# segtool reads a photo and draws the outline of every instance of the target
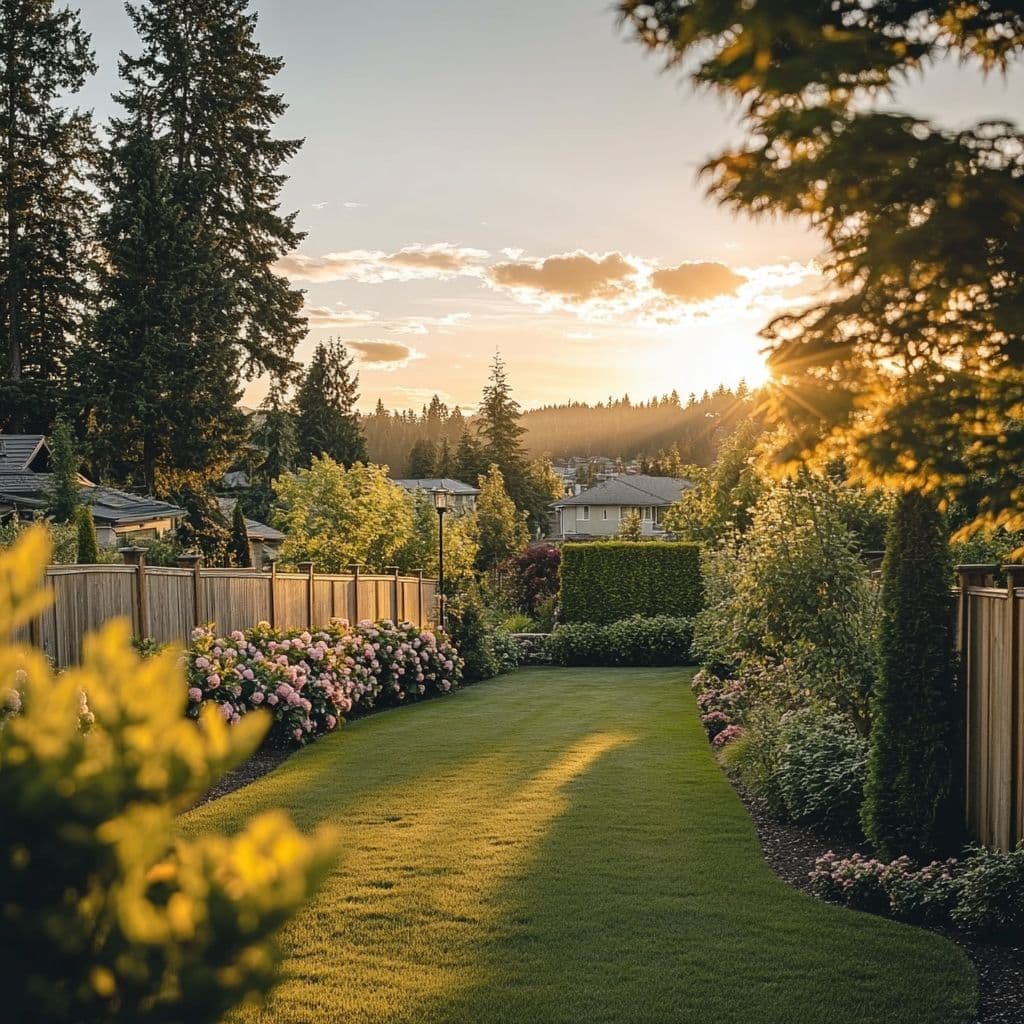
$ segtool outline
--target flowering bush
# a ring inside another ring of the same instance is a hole
[[[739,680],[721,681],[705,672],[700,672],[690,685],[699,689],[697,700],[701,721],[714,745],[720,747],[743,732],[740,726],[742,716],[746,708],[745,692],[743,684]],[[719,742],[718,737],[728,729],[734,729],[727,738]]]
[[[344,715],[376,706],[407,703],[429,695],[447,693],[461,681],[462,661],[448,639],[408,623],[364,621],[353,627],[344,620],[336,620],[316,632],[274,630],[265,622],[246,632],[236,631],[226,638],[216,636],[211,629],[196,629],[187,659],[188,714],[195,718],[204,704],[216,703],[224,720],[234,723],[250,710],[263,707],[272,713],[272,738],[301,744],[337,728]]]
[[[690,619],[667,616],[647,617],[636,615],[605,625],[582,622],[559,626],[548,638],[548,649],[553,663],[561,665],[617,665],[627,667],[685,665],[691,662],[692,625]]]
[[[885,879],[890,866],[879,859],[867,858],[857,852],[848,858],[840,858],[831,851],[816,860],[814,869],[810,874],[812,890],[822,898],[854,908],[867,911],[884,912],[891,906],[885,886]]]
[[[513,592],[518,606],[531,616],[536,612],[539,603],[557,596],[559,589],[559,570],[561,559],[561,551],[556,547],[548,545],[527,548],[525,552],[505,563],[511,572]]]
[[[744,730],[742,726],[734,724],[730,724],[713,735],[712,744],[715,748],[721,748],[732,741],[744,736]]]
[[[0,690],[0,730],[8,719],[20,716],[25,709],[24,680],[16,680],[20,686],[9,688],[5,691]],[[78,691],[77,717],[79,730],[87,733],[95,723],[95,716],[89,706],[87,695],[82,691]]]

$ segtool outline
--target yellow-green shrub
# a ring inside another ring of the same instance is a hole
[[[273,984],[277,960],[270,936],[309,895],[330,862],[330,834],[304,839],[282,814],[260,815],[239,836],[184,839],[175,832],[175,815],[188,808],[222,773],[253,751],[268,726],[267,720],[251,715],[230,730],[213,708],[197,725],[183,716],[184,680],[174,652],[141,660],[131,647],[126,623],[115,623],[85,641],[83,665],[56,677],[40,654],[8,639],[48,604],[39,582],[50,552],[44,531],[32,529],[0,557],[0,695],[17,686],[24,696],[22,712],[0,727],[0,975],[5,1019],[41,1024],[83,1022],[213,1022],[237,1002],[258,997]],[[87,692],[96,723],[86,734],[78,728],[80,693]]]

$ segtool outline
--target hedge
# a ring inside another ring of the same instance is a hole
[[[546,654],[553,664],[566,666],[626,666],[631,667],[687,665],[692,663],[691,651],[693,630],[691,619],[662,616],[648,617],[635,616],[607,625],[598,625],[590,623],[560,625],[546,640]]]
[[[702,589],[698,544],[666,542],[595,542],[566,544],[562,549],[561,569],[561,620],[566,623],[587,622],[606,624],[635,615],[650,616],[692,617],[701,609]]]

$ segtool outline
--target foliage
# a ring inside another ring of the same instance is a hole
[[[75,107],[75,96],[96,69],[89,36],[81,27],[79,11],[47,0],[26,0],[0,8],[0,77],[6,84],[0,92],[0,283],[0,431],[46,433],[71,383],[67,365],[82,331],[87,305],[95,199],[90,180],[98,149],[90,113]],[[70,508],[60,518],[70,518]]]
[[[463,677],[468,684],[488,679],[498,674],[501,669],[498,654],[494,647],[493,632],[476,586],[470,586],[446,604],[446,628],[459,652],[463,662]]]
[[[661,542],[654,543],[598,542],[565,545],[562,550],[560,574],[562,620],[567,623],[582,622],[609,623],[632,615],[651,616],[692,616],[700,610],[703,598],[698,546],[693,544]]]
[[[681,473],[693,483],[666,512],[663,522],[666,530],[682,539],[714,544],[745,533],[751,522],[752,510],[764,488],[755,466],[756,449],[762,432],[762,426],[753,419],[746,419],[722,442],[714,462],[709,468],[688,467]]]
[[[1024,9],[1017,3],[820,3],[809,0],[783,5],[621,0],[620,9],[641,40],[699,85],[711,87],[741,103],[747,139],[714,157],[704,167],[712,194],[727,208],[765,216],[786,215],[808,221],[823,235],[826,294],[806,310],[778,317],[764,332],[773,348],[768,362],[778,386],[770,390],[771,413],[791,434],[780,455],[785,461],[842,449],[859,474],[924,491],[960,491],[973,473],[984,472],[992,483],[981,517],[1017,529],[1024,524],[1020,464],[1024,461],[1022,335],[1024,236],[1019,195],[1024,171],[1024,137],[1014,123],[990,119],[948,130],[892,107],[890,89],[927,65],[957,62],[976,68],[1005,70],[1024,48]]]
[[[501,619],[501,628],[510,633],[520,633],[531,632],[534,626],[533,620],[527,615],[523,613],[517,613]]]
[[[353,361],[342,342],[333,339],[318,345],[301,381],[295,399],[297,446],[301,464],[308,466],[312,458],[326,456],[348,469],[358,462],[366,462],[366,446],[355,407],[358,397],[359,376],[352,372]]]
[[[560,626],[547,638],[548,653],[555,664],[571,666],[606,665],[630,667],[683,665],[691,663],[692,622],[686,618],[663,616],[646,617],[638,615],[605,625],[593,623],[579,623]]]
[[[848,719],[834,714],[821,714],[812,708],[792,714],[784,720],[780,736],[782,747],[775,780],[786,816],[799,824],[821,829],[831,834],[840,833],[850,834],[858,831],[858,816],[863,798],[868,746],[866,740],[853,729]]]
[[[82,503],[78,474],[80,460],[74,435],[70,425],[64,418],[58,418],[54,425],[50,440],[52,477],[47,493],[47,513],[58,523],[68,523],[76,520],[76,511]]]
[[[313,457],[311,467],[275,481],[274,488],[278,502],[277,523],[287,535],[281,549],[281,559],[288,564],[311,560],[321,572],[341,572],[355,562],[378,569],[391,565],[412,534],[413,515],[406,493],[386,477],[385,467],[356,463],[349,470],[328,456]]]
[[[534,619],[537,629],[541,632],[550,632],[555,628],[558,603],[557,594],[538,600],[534,614]]]
[[[494,568],[520,552],[528,545],[529,537],[525,523],[525,515],[519,512],[514,502],[506,491],[503,473],[497,465],[492,464],[486,475],[479,478],[480,493],[476,502],[476,517],[479,541],[476,563],[478,569],[483,570]]]
[[[170,158],[170,143],[153,138],[151,123],[115,120],[111,147],[105,158],[101,185],[104,207],[98,219],[97,240],[101,251],[98,311],[78,368],[88,409],[93,462],[103,477],[163,497],[181,489],[203,490],[221,478],[242,438],[243,418],[236,405],[242,394],[234,338],[238,324],[231,318],[232,288],[216,254],[216,230],[210,221],[190,217],[182,207],[181,182]]]
[[[76,527],[70,524],[58,524],[39,518],[31,526],[16,519],[12,518],[0,525],[0,551],[13,546],[28,529],[41,530],[47,534],[53,564],[75,564],[77,559],[78,536]]]
[[[642,520],[638,509],[630,509],[622,519],[620,525],[616,538],[621,541],[639,542],[642,538]]]
[[[0,642],[0,679],[6,684],[17,678],[24,693],[24,708],[0,727],[0,855],[6,868],[0,875],[0,982],[10,1019],[40,1022],[216,1022],[231,1006],[264,993],[273,983],[277,958],[269,939],[311,892],[332,858],[333,835],[323,833],[305,840],[279,812],[259,815],[231,839],[213,833],[199,839],[182,838],[176,820],[212,783],[254,749],[267,725],[258,715],[230,734],[216,712],[203,715],[200,729],[181,714],[181,671],[173,651],[144,661],[132,652],[125,624],[115,623],[85,641],[82,666],[55,677],[39,652]],[[44,532],[33,529],[0,558],[0,638],[5,638],[44,609],[49,600],[38,584],[49,553]],[[79,720],[82,692],[88,692],[96,724],[83,733]]]
[[[460,684],[462,663],[458,652],[445,637],[407,623],[364,621],[353,627],[341,619],[320,630],[274,630],[265,622],[246,632],[238,631],[220,638],[209,628],[195,630],[187,658],[188,706],[190,717],[200,716],[205,705],[215,704],[220,715],[232,725],[254,710],[267,709],[272,717],[271,738],[279,743],[303,744],[337,728],[346,714],[371,708],[413,702],[424,697],[446,693]]]
[[[177,491],[171,496],[186,512],[185,518],[178,524],[175,542],[183,550],[199,552],[208,566],[223,566],[227,564],[230,535],[229,526],[214,495],[205,489],[188,486]]]
[[[521,508],[526,512],[528,527],[532,536],[539,538],[551,523],[551,504],[561,498],[564,494],[563,480],[554,470],[547,458],[532,460],[526,464],[521,502]]]
[[[992,939],[1007,941],[1019,941],[1024,935],[1024,843],[1020,843],[1014,851],[1004,853],[983,848],[975,848],[967,860],[964,872],[958,881],[956,904],[951,914],[953,923],[967,931]]]
[[[559,569],[561,558],[560,549],[551,545],[530,546],[507,563],[506,567],[509,572],[516,603],[518,608],[530,615],[536,613],[541,602],[557,596],[559,588]]]
[[[249,494],[240,496],[245,512],[258,521],[267,522],[271,518],[273,499],[273,481],[296,468],[299,456],[295,416],[285,402],[283,388],[279,382],[274,382],[259,410],[250,417],[249,450],[255,455],[254,464],[249,472],[250,484]]]
[[[245,516],[240,501],[236,501],[232,512],[231,531],[228,546],[228,557],[232,565],[240,567],[252,567],[252,553]]]
[[[438,578],[439,530],[439,518],[431,495],[419,489],[411,496],[412,512],[411,534],[395,556],[395,563],[404,571],[423,570],[428,577]],[[445,515],[444,538],[445,589],[448,594],[454,593],[472,577],[478,551],[476,515],[472,512],[463,514],[450,514]]]
[[[524,510],[529,507],[526,478],[526,458],[522,438],[525,431],[520,425],[521,409],[513,397],[504,362],[497,351],[492,362],[488,382],[484,387],[478,413],[477,435],[482,443],[483,455],[488,465],[497,466],[505,486],[517,509]]]
[[[87,506],[79,506],[75,511],[74,517],[77,534],[77,564],[97,564],[100,560],[100,555],[96,527],[91,509]]]
[[[726,547],[707,552],[701,562],[707,602],[695,622],[695,648],[705,663],[734,665],[738,657],[792,663],[812,699],[847,716],[860,734],[868,734],[870,721],[869,701],[875,678],[876,591],[856,551],[853,538],[844,521],[840,498],[842,488],[826,479],[804,476],[798,481],[780,484],[765,491],[757,502],[743,543],[734,551]]]
[[[498,674],[503,674],[515,671],[520,665],[520,648],[511,631],[503,626],[495,627],[492,634],[492,644],[498,667]]]
[[[428,438],[421,438],[414,443],[409,453],[408,476],[413,479],[424,479],[436,477],[437,450],[433,442]]]
[[[465,482],[475,482],[481,476],[487,473],[490,465],[479,440],[471,430],[465,429],[461,435],[455,453],[455,474],[456,478]]]
[[[868,780],[862,817],[865,832],[881,857],[908,854],[921,859],[956,847],[961,837],[960,778],[962,708],[955,662],[949,555],[944,522],[930,498],[910,491],[901,496],[887,539],[883,568],[882,611],[879,646],[880,674],[872,705],[873,722]]]
[[[295,229],[295,214],[282,213],[278,204],[286,179],[282,168],[300,150],[301,140],[276,138],[273,130],[287,108],[282,96],[270,88],[284,61],[262,52],[256,37],[257,16],[244,0],[142,0],[129,6],[128,13],[142,45],[137,55],[122,54],[119,70],[125,86],[116,98],[124,110],[124,119],[114,121],[115,136],[123,124],[148,130],[161,151],[178,225],[203,228],[195,256],[205,278],[226,283],[223,308],[204,339],[202,323],[196,324],[196,339],[203,349],[220,349],[220,336],[232,352],[218,357],[214,376],[232,389],[238,379],[268,371],[283,378],[293,370],[294,346],[307,334],[302,295],[277,268],[278,259],[298,249],[304,235]],[[235,370],[228,379],[220,377],[220,367],[230,362]],[[193,297],[178,293],[186,304]],[[227,324],[231,335],[221,333]]]
[[[933,861],[918,868],[907,855],[888,863],[856,854],[848,858],[840,858],[830,851],[817,859],[811,877],[812,890],[824,898],[859,909],[890,913],[901,919],[915,923],[942,926],[951,924],[966,932],[991,941],[1016,942],[1024,935],[1024,843],[1013,851],[1005,852],[974,846],[963,860]]]

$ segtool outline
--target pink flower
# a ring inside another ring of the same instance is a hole
[[[266,702],[271,706],[275,706],[278,704],[279,700],[278,696],[274,693],[269,693],[266,698]]]
[[[188,691],[188,695],[190,700],[197,703],[201,701],[203,695],[201,689],[197,687],[191,687]]]
[[[210,661],[206,657],[200,656],[195,659],[195,667],[200,670],[207,670],[210,666]]]
[[[219,687],[221,682],[220,676],[216,673],[211,673],[207,678],[207,684],[211,689],[215,689]]]
[[[227,703],[220,704],[220,712],[225,721],[230,721],[234,712],[232,706]]]

